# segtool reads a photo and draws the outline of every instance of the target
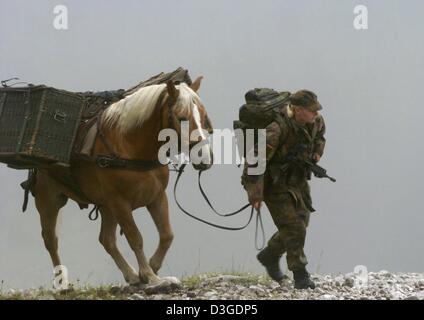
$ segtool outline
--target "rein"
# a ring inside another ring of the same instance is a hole
[[[198,185],[201,193],[203,197],[208,204],[211,209],[219,216],[223,217],[227,217],[235,215],[243,211],[250,206],[251,208],[250,216],[246,224],[240,227],[229,227],[215,224],[202,219],[197,217],[185,210],[179,202],[177,198],[177,186],[182,174],[184,171],[186,164],[182,164],[179,169],[175,169],[172,171],[177,171],[178,173],[174,186],[174,199],[178,206],[181,211],[190,217],[196,220],[216,228],[225,230],[234,231],[243,230],[249,225],[252,220],[254,212],[254,207],[248,204],[233,212],[224,214],[217,211],[211,203],[204,190],[201,184],[201,180],[200,180],[202,171],[199,171],[198,180]],[[255,248],[258,250],[262,250],[265,246],[265,234],[260,209],[257,209],[256,223],[255,230]],[[258,228],[260,228],[262,232],[262,241],[261,245],[258,245]]]
[[[198,178],[198,185],[201,193],[203,197],[213,211],[215,213],[219,216],[223,217],[227,217],[235,215],[238,213],[239,213],[245,209],[251,205],[249,203],[245,205],[236,211],[229,213],[224,214],[217,211],[216,210],[211,203],[202,187],[201,182],[201,177],[202,171],[199,171]]]
[[[185,168],[186,164],[182,164],[178,170],[177,169],[178,173],[174,186],[173,194],[174,192],[174,198],[180,210],[187,215],[196,220],[204,223],[213,227],[225,230],[229,230],[234,231],[245,229],[250,223],[253,217],[254,209],[252,205],[252,207],[249,219],[247,223],[243,226],[239,227],[229,227],[215,224],[202,219],[195,216],[183,208],[177,198],[177,191],[176,193],[178,183]],[[243,209],[247,208],[250,205],[246,205]]]

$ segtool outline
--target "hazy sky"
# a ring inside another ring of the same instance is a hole
[[[200,94],[216,128],[231,128],[246,91],[257,86],[292,91],[307,88],[316,92],[324,108],[323,112],[327,125],[327,147],[322,163],[338,181],[334,184],[326,180],[312,180],[312,195],[317,212],[313,214],[307,236],[306,251],[311,272],[351,272],[356,265],[365,265],[371,271],[378,270],[424,272],[424,206],[421,198],[424,154],[421,129],[424,112],[421,86],[424,82],[423,1],[349,1],[324,0],[256,1],[191,0],[169,1],[44,1],[0,1],[0,80],[16,76],[26,81],[76,91],[127,88],[161,71],[169,72],[180,66],[188,68],[192,77],[205,76]],[[21,213],[23,193],[18,184],[26,178],[26,172],[13,170],[0,165],[0,280],[4,280],[4,287],[23,288],[49,284],[52,277],[51,261],[41,239],[39,220],[32,197],[27,213]],[[170,212],[175,238],[160,274],[180,276],[209,271],[250,271],[262,273],[263,269],[255,259],[254,224],[239,233],[217,230],[186,217],[179,211],[171,197],[173,175],[169,186]],[[62,210],[59,228],[61,261],[69,268],[71,281],[98,283],[123,282],[122,275],[98,241],[100,221],[90,222],[85,211],[80,211],[73,201]],[[220,210],[234,210],[246,202],[246,196],[240,184],[241,170],[234,165],[217,165],[204,175],[204,182],[212,200]],[[212,221],[234,226],[242,224],[247,218],[247,212],[239,217],[224,219],[215,218],[200,198],[194,170],[189,170],[181,184],[180,199],[189,209]],[[142,209],[134,212],[145,241],[145,251],[149,257],[156,247],[158,237],[150,216]],[[67,5],[69,15],[69,29],[60,31],[53,28],[53,7],[59,4]],[[354,7],[359,4],[367,5],[369,29],[360,31],[353,28]],[[266,236],[270,237],[275,229],[268,211],[263,210]],[[126,242],[120,237],[120,248],[135,266],[135,259]]]

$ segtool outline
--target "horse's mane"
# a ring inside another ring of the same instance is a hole
[[[133,129],[141,126],[144,122],[150,118],[154,111],[159,98],[164,91],[167,91],[166,84],[160,84],[158,85],[153,85],[141,88],[132,94],[111,105],[105,112],[103,120],[103,124],[110,126],[116,125],[119,132],[123,134]],[[200,98],[187,84],[183,83],[175,87],[179,90],[179,95],[176,103],[174,107],[174,113],[190,116],[193,106],[200,103]]]

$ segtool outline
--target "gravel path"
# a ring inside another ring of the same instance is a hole
[[[424,300],[424,273],[392,273],[385,271],[367,273],[367,277],[361,283],[358,276],[352,273],[343,275],[321,275],[313,274],[312,279],[316,282],[317,288],[313,290],[295,290],[291,279],[287,278],[280,285],[267,277],[250,274],[235,275],[215,274],[206,274],[184,279],[181,283],[173,277],[173,286],[150,288],[131,287],[122,285],[72,289],[62,292],[56,292],[49,290],[38,289],[20,290],[8,290],[0,295],[1,299],[115,299],[148,300],[176,299],[185,300],[195,299],[210,300],[249,300],[272,299],[284,300],[290,299],[339,300],[353,299],[390,300]]]

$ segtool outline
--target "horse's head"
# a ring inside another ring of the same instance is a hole
[[[167,84],[168,100],[167,104],[169,109],[168,118],[171,127],[177,131],[180,143],[179,148],[179,152],[189,153],[193,167],[197,170],[207,170],[213,165],[213,155],[208,138],[209,134],[213,132],[212,124],[207,115],[206,109],[197,93],[200,87],[201,81],[203,77],[199,77],[189,86],[185,83],[175,86],[171,80]]]

